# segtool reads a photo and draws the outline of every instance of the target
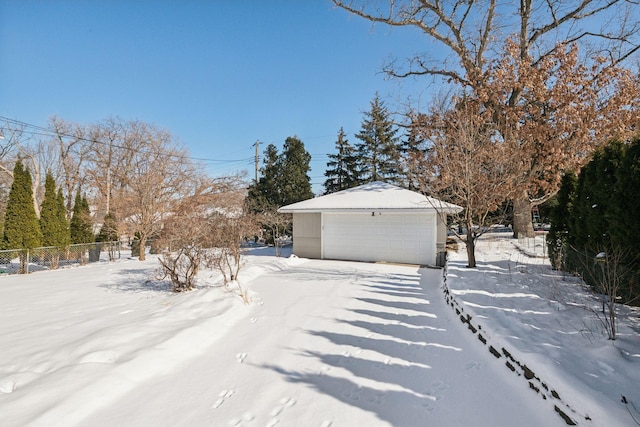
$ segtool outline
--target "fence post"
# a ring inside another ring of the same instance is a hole
[[[29,269],[30,257],[30,253],[29,249],[27,249],[26,262],[25,268],[26,272],[26,274],[29,274]]]

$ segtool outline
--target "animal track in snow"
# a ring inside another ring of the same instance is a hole
[[[376,392],[366,400],[373,405],[380,405],[384,402],[386,394],[387,393],[381,392]]]
[[[424,401],[422,404],[423,408],[424,406],[428,412],[432,412],[435,408],[433,404],[434,402],[439,401],[442,397],[441,393],[445,391],[450,387],[449,384],[439,380],[435,380],[431,385],[431,387],[424,392]]]
[[[323,375],[331,369],[331,367],[326,366],[322,366],[318,374],[321,375]]]
[[[296,400],[288,397],[284,397],[278,401],[278,406],[274,407],[272,411],[271,410],[270,415],[274,417],[280,414],[286,407],[290,407],[296,404]]]
[[[255,418],[253,414],[251,412],[247,411],[240,416],[242,417],[231,418],[233,419],[229,420],[227,424],[230,426],[236,426],[241,425],[243,421],[249,422],[254,420]]]
[[[278,418],[273,418],[267,422],[266,427],[274,427],[277,423],[278,425],[279,420]]]
[[[363,389],[359,386],[355,386],[351,391],[348,391],[343,394],[344,396],[345,397],[355,401],[359,401],[360,399],[360,394],[362,390]]]
[[[483,365],[482,362],[470,362],[465,365],[465,370],[477,370],[481,369]]]
[[[432,383],[432,388],[437,391],[444,391],[448,389],[449,387],[449,385],[442,381],[438,380]]]
[[[325,420],[325,422],[324,420],[320,427],[331,427],[332,423],[333,422],[329,420]]]
[[[221,391],[218,395],[218,399],[213,403],[212,408],[215,409],[219,407],[224,403],[225,399],[230,398],[235,392],[234,390],[230,389],[226,389]]]
[[[243,363],[247,356],[247,353],[237,353],[236,358],[239,363]]]

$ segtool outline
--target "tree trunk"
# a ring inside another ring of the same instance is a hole
[[[139,245],[139,260],[141,261],[145,261],[146,259],[146,255],[145,251],[146,241],[147,240],[146,236],[141,233],[140,236]]]
[[[472,224],[467,224],[466,239],[465,243],[468,260],[467,267],[470,268],[476,268],[475,249],[475,239],[473,235]]]
[[[525,237],[534,237],[535,235],[532,222],[531,211],[532,208],[531,203],[526,193],[513,200],[513,224],[514,238]]]

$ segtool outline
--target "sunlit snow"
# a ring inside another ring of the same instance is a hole
[[[597,316],[600,303],[575,279],[551,271],[547,259],[529,257],[515,248],[512,238],[491,234],[478,243],[478,269],[467,269],[464,248],[450,256],[445,285],[442,270],[404,266],[273,257],[266,247],[252,251],[239,278],[252,297],[249,305],[221,286],[214,271],[201,271],[197,291],[172,294],[170,284],[157,278],[157,261],[128,259],[48,272],[0,277],[0,426],[297,426],[566,426],[557,409],[582,426],[634,426],[640,406],[640,312],[621,306],[619,339],[609,342]]]

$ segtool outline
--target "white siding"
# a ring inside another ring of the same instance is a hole
[[[299,257],[304,258],[321,258],[321,213],[293,213],[293,253]]]
[[[436,252],[436,214],[422,213],[380,213],[376,212],[374,216],[370,213],[323,213],[323,228],[322,232],[323,258],[363,261],[379,261],[427,265],[434,265]]]

